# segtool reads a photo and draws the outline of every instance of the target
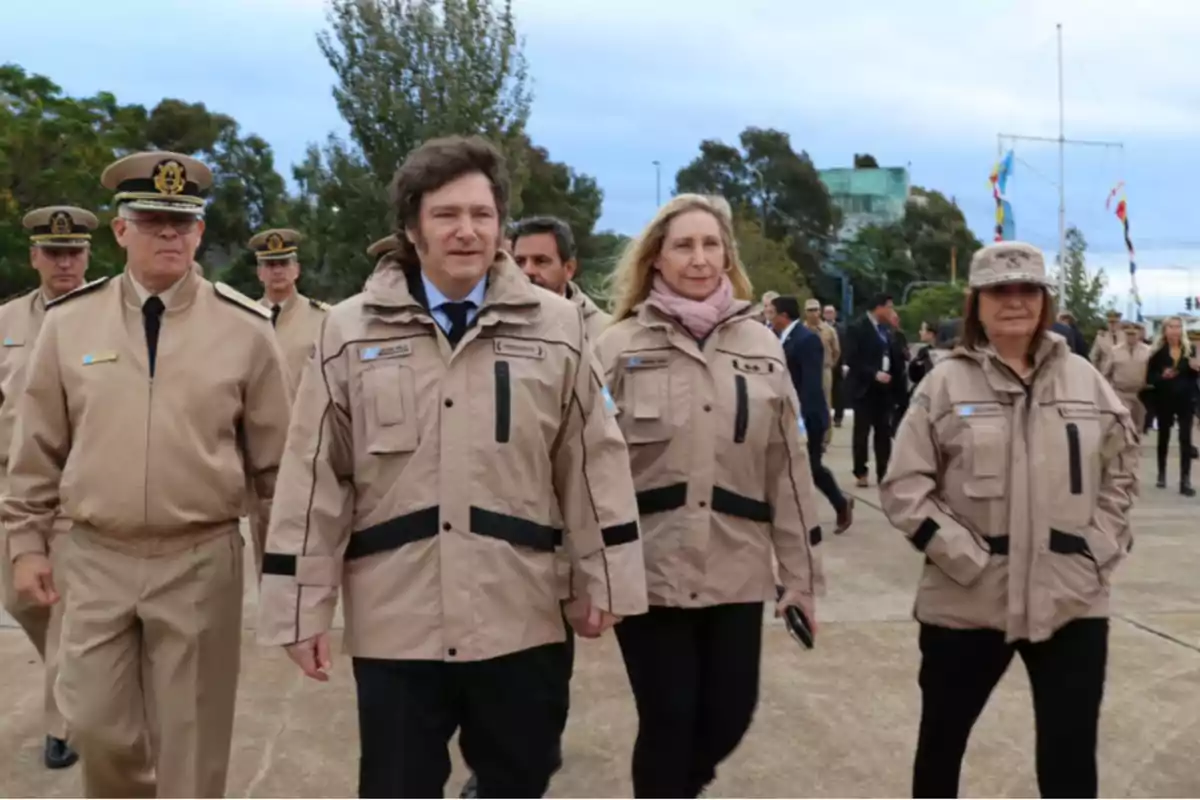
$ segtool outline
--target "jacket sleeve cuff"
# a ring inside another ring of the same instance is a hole
[[[621,617],[633,616],[645,613],[648,609],[644,557],[640,538],[623,544],[605,548],[581,560],[576,578],[577,585],[582,585],[590,602],[593,606]]]
[[[46,554],[48,550],[45,538],[39,533],[35,531],[26,531],[17,533],[7,533],[7,539],[8,557],[14,562],[19,556],[31,553]]]
[[[958,526],[943,527],[931,517],[925,519],[911,538],[912,545],[924,554],[954,581],[965,587],[970,586],[980,576],[987,565],[991,554],[978,543],[970,532]]]
[[[268,646],[284,646],[307,640],[332,629],[337,599],[337,590],[336,586],[299,585],[289,576],[274,575],[264,574],[260,587],[257,639],[260,644]]]

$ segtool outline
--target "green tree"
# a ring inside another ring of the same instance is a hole
[[[812,295],[799,266],[790,257],[790,244],[789,240],[777,241],[765,236],[760,223],[752,214],[743,211],[735,215],[734,228],[740,258],[751,281],[756,297],[767,291],[774,291],[784,295],[795,295],[802,301]]]
[[[1064,296],[1060,308],[1071,313],[1089,343],[1101,328],[1105,326],[1103,298],[1106,287],[1106,277],[1103,271],[1089,272],[1086,263],[1087,244],[1084,235],[1072,225],[1066,232]]]
[[[101,171],[113,160],[114,146],[118,138],[111,135],[117,122],[122,133],[131,116],[109,93],[90,98],[71,98],[46,76],[29,74],[17,65],[0,65],[0,297],[7,297],[36,285],[36,274],[29,268],[28,233],[20,224],[25,213],[34,208],[54,204],[76,205],[93,211],[101,218],[102,228],[94,234],[90,276],[99,276],[119,270],[122,260],[116,244],[103,228],[109,218],[103,211],[111,197],[98,180]]]
[[[962,317],[965,298],[965,283],[950,284],[946,283],[914,290],[908,299],[907,303],[897,309],[901,324],[910,341],[915,343],[922,322],[939,322]]]
[[[20,223],[24,213],[35,207],[61,203],[81,206],[97,213],[103,224],[93,238],[91,277],[122,270],[125,258],[105,228],[112,216],[111,193],[100,185],[99,177],[105,167],[119,157],[143,148],[167,149],[198,157],[212,168],[215,177],[206,218],[207,229],[198,258],[215,275],[234,274],[230,267],[245,255],[245,244],[255,228],[284,219],[288,206],[283,179],[276,173],[271,148],[259,136],[242,136],[235,119],[209,110],[204,104],[166,98],[149,111],[139,105],[121,105],[112,93],[103,92],[89,98],[71,98],[45,76],[30,75],[15,65],[0,66],[0,297],[33,286],[37,279],[28,266],[28,238]],[[257,281],[238,280],[240,287],[257,291]]]
[[[890,291],[898,296],[907,284],[918,279],[907,239],[902,224],[887,225],[867,225],[858,230],[854,237],[846,243],[837,255],[835,262],[850,279],[856,295],[863,303],[874,293]]]
[[[922,280],[951,280],[951,261],[955,262],[957,276],[965,276],[971,257],[982,245],[970,229],[960,209],[940,192],[916,186],[912,188],[910,200],[906,205],[902,228],[911,253],[915,275]]]
[[[584,292],[603,308],[608,309],[611,304],[611,276],[617,264],[631,241],[631,237],[611,231],[601,231],[590,236],[578,245],[579,259],[576,282]]]
[[[855,153],[853,160],[853,167],[856,169],[878,169],[879,165],[874,156],[870,154],[859,154]]]
[[[830,254],[840,216],[807,153],[794,151],[788,134],[778,130],[749,127],[739,135],[741,149],[713,140],[701,141],[699,156],[676,174],[676,191],[723,195],[737,213],[750,212],[759,218],[763,235],[774,242],[786,242],[790,259],[800,268],[805,283],[818,286],[829,281],[821,269]]]
[[[329,0],[329,29],[319,34],[318,43],[336,78],[333,97],[351,133],[349,145],[331,137],[323,148],[313,148],[294,174],[303,187],[296,215],[318,260],[309,265],[310,274],[335,297],[355,293],[374,264],[364,253],[368,244],[392,229],[385,188],[408,153],[426,139],[452,134],[484,134],[504,150],[513,182],[511,214],[518,214],[529,168],[525,127],[531,100],[522,43],[518,37],[511,2],[487,0]]]

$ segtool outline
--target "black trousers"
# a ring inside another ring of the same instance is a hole
[[[1180,472],[1181,481],[1190,478],[1192,438],[1192,431],[1194,419],[1194,410],[1190,402],[1177,403],[1167,402],[1160,402],[1158,407],[1157,466],[1160,474],[1166,474],[1171,428],[1178,423],[1179,430]]]
[[[853,473],[858,479],[868,475],[868,439],[873,434],[876,474],[880,481],[886,473],[891,453],[893,404],[888,393],[871,388],[862,398],[855,402],[852,433]]]
[[[839,515],[843,513],[847,505],[847,501],[831,471],[823,465],[823,444],[825,433],[825,429],[809,429],[808,434],[808,453],[813,482],[816,487],[828,500]]]
[[[639,725],[632,761],[634,797],[696,797],[715,778],[717,766],[738,746],[750,724],[757,704],[763,620],[763,603],[745,603],[686,609],[652,606],[647,614],[627,618],[615,628],[636,703]]]
[[[360,797],[442,797],[451,769],[448,742],[457,729],[464,758],[477,777],[479,797],[542,797],[557,766],[569,692],[563,642],[537,647],[486,661],[458,663],[410,660],[352,659],[357,689],[361,751],[359,785]]]
[[[1098,724],[1107,664],[1108,620],[1092,618],[1069,622],[1045,642],[1006,644],[1003,632],[991,630],[957,630],[922,624],[920,631],[922,711],[913,780],[914,798],[957,797],[962,761],[971,729],[1016,652],[1022,656],[1032,688],[1036,733],[1036,772],[1042,797],[1097,797],[1098,789],[1096,754]]]
[[[844,418],[845,406],[844,377],[842,373],[842,365],[840,362],[833,367],[832,376],[831,388],[832,414],[832,420],[834,425],[840,426]]]

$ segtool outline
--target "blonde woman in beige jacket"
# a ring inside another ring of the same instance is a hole
[[[642,532],[649,612],[623,621],[615,628],[638,709],[639,726],[631,770],[636,797],[696,797],[715,776],[717,765],[736,748],[748,728],[757,703],[764,602],[775,603],[774,560],[786,593],[776,609],[799,605],[815,624],[814,597],[820,588],[819,529],[806,446],[798,422],[799,408],[778,337],[755,319],[750,284],[737,255],[728,215],[702,195],[679,195],[667,203],[624,256],[615,273],[614,321],[595,345],[629,453]]]
[[[1114,570],[1133,544],[1128,515],[1137,490],[1138,438],[1125,404],[1085,358],[1072,354],[1063,338],[1047,330],[1053,317],[1043,255],[1028,244],[1007,241],[982,248],[972,260],[961,346],[932,370],[915,393],[896,439],[896,455],[879,490],[886,515],[927,558],[913,612],[920,625],[922,713],[913,778],[914,797],[956,797],[962,760],[971,728],[1016,652],[1020,654],[1030,677],[1036,719],[1038,784],[1043,796],[1095,797],[1097,793],[1096,740],[1107,657],[1109,584]]]

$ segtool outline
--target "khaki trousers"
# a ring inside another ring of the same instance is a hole
[[[1129,410],[1139,438],[1141,437],[1143,433],[1146,415],[1146,409],[1136,393],[1126,393],[1118,391],[1118,396]]]
[[[88,797],[223,797],[230,753],[240,654],[243,589],[242,541],[236,522],[200,540],[162,539],[120,542],[77,525],[62,556],[71,590],[65,607],[57,697],[81,757],[84,793]]]
[[[13,566],[7,550],[6,537],[0,550],[0,591],[4,610],[19,624],[43,661],[44,667],[43,687],[44,707],[44,728],[46,734],[61,739],[68,739],[68,733],[65,721],[59,711],[54,695],[54,687],[58,671],[59,643],[64,600],[50,607],[46,607],[28,603],[17,594],[13,585]],[[59,570],[55,568],[55,588],[64,596],[67,583]],[[52,564],[57,560],[55,556],[58,548],[52,541],[51,552]]]
[[[827,446],[831,441],[832,435],[834,410],[832,402],[832,392],[833,376],[831,367],[826,367],[823,372],[822,381],[823,390],[830,418],[830,423],[825,432],[824,438],[824,442]]]

